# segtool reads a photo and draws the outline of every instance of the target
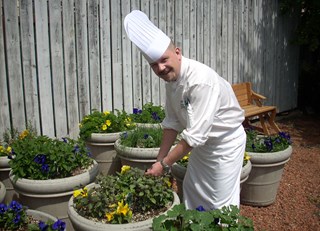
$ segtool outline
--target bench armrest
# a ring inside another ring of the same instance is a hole
[[[266,97],[257,93],[253,91],[250,93],[252,94],[252,98],[256,104],[257,105],[261,107],[262,105],[262,100],[265,100],[266,98]]]

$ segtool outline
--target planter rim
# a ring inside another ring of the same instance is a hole
[[[120,139],[118,139],[114,144],[115,149],[120,156],[136,158],[143,159],[156,159],[160,148],[141,148],[127,147],[123,145],[120,144]]]
[[[291,145],[286,149],[281,151],[275,152],[263,153],[247,152],[250,157],[250,160],[253,165],[256,164],[269,164],[286,161],[287,160],[289,159],[292,153],[292,147]]]
[[[10,166],[9,163],[10,159],[6,156],[1,156],[0,159],[0,172],[2,168],[3,169],[6,169],[6,172],[9,168],[10,170]]]
[[[14,176],[11,169],[9,176],[11,182],[14,188],[21,193],[26,194],[30,193],[31,194],[40,194],[47,195],[51,193],[60,193],[64,194],[69,191],[73,192],[74,188],[80,185],[87,184],[93,181],[98,173],[98,163],[94,160],[92,165],[87,169],[89,170],[74,176],[63,178],[56,179],[40,180],[36,180],[21,178],[14,182]],[[38,186],[41,185],[41,187]]]
[[[116,141],[116,140],[120,138],[120,136],[124,131],[123,132],[107,133],[93,133],[88,137],[87,141],[91,142],[100,143],[112,143]]]
[[[39,210],[29,209],[26,210],[26,211],[28,215],[30,215],[36,218],[37,219],[39,219],[46,222],[46,221],[50,220],[55,222],[55,221],[59,220],[57,218],[50,214]],[[48,218],[46,220],[42,219],[44,218]]]
[[[69,199],[68,206],[68,213],[69,217],[72,222],[77,222],[73,219],[76,217],[76,219],[80,221],[82,226],[88,230],[102,231],[105,230],[115,230],[113,231],[122,230],[135,230],[137,231],[142,229],[140,228],[146,228],[147,225],[150,224],[150,219],[152,224],[153,217],[144,221],[128,223],[126,224],[105,224],[100,222],[96,222],[83,217],[78,214],[75,210],[73,206],[73,201],[74,197],[73,196]],[[180,203],[180,200],[176,192],[173,191],[174,198],[172,204],[168,210],[172,209],[173,206]],[[94,187],[99,186],[98,184],[94,183],[87,185],[87,187]],[[159,216],[161,215],[160,213]]]

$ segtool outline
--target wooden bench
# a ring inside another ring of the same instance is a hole
[[[275,122],[276,110],[276,106],[264,106],[261,101],[267,98],[253,91],[250,82],[243,82],[245,83],[233,84],[232,87],[240,105],[245,112],[245,120],[243,124],[246,127],[250,126],[267,135],[271,135],[272,134],[267,125],[268,123],[272,129],[277,133],[281,131]],[[256,118],[259,118],[262,127],[254,126],[251,121]]]

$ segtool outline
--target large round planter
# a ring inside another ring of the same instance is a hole
[[[114,148],[114,142],[118,139],[120,138],[120,132],[118,133],[92,133],[90,137],[86,142],[86,146],[87,146],[91,153],[93,158],[96,160],[99,165],[99,173],[101,173],[105,175],[114,174],[119,171],[120,171],[121,167],[121,162],[119,158],[116,154],[116,152]]]
[[[15,189],[19,194],[19,199],[22,204],[28,206],[28,208],[38,210],[47,213],[51,214],[67,223],[67,230],[73,230],[72,226],[69,220],[67,212],[68,208],[68,202],[74,191],[77,187],[81,187],[90,183],[94,181],[96,176],[98,173],[98,165],[96,161],[94,161],[94,164],[85,172],[81,174],[74,176],[60,179],[42,180],[18,179],[15,183],[13,180],[14,176],[10,171],[10,179]]]
[[[9,203],[13,200],[18,200],[18,195],[14,189],[11,182],[9,178],[9,174],[11,170],[9,163],[10,159],[6,158],[8,157],[0,157],[0,181],[5,185],[6,191],[6,195],[4,199],[4,203]]]
[[[292,153],[292,148],[290,145],[288,148],[282,151],[270,153],[256,153],[248,152],[252,166],[251,172],[247,181],[243,183],[240,199],[242,204],[254,206],[267,206],[271,204],[275,201],[278,189],[281,179],[283,171],[285,165],[289,160]]]
[[[160,123],[135,123],[136,127],[139,128],[160,128],[162,127]]]
[[[79,215],[74,208],[73,201],[73,197],[71,197],[69,201],[68,213],[71,221],[75,230],[80,231],[103,231],[107,230],[118,231],[150,231],[152,226],[153,218],[144,221],[125,224],[107,224],[99,222],[96,222],[92,220],[85,218]],[[170,210],[175,205],[179,204],[180,202],[178,195],[174,192],[174,200],[172,206],[168,209]],[[88,186],[89,188],[92,187],[97,186],[93,184]]]
[[[160,148],[139,148],[127,147],[120,144],[120,140],[117,140],[114,145],[117,154],[121,160],[121,164],[124,165],[129,165],[129,166],[138,168],[142,170],[146,170],[152,166],[152,164],[156,162],[158,153]]]
[[[174,163],[171,169],[171,172],[172,176],[176,179],[178,195],[179,195],[181,201],[183,198],[183,182],[187,168],[180,165],[176,163]],[[250,161],[251,160],[247,161],[246,165],[242,167],[242,169],[240,179],[240,188],[241,188],[243,183],[249,178],[249,175],[251,171],[252,166]]]
[[[4,200],[6,195],[6,188],[4,184],[0,181],[0,203],[3,203]]]
[[[52,221],[54,222],[57,221],[57,218],[48,213],[43,212],[38,210],[28,209],[26,211],[27,215],[31,216],[37,220],[45,222]]]

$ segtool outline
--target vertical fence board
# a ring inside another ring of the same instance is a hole
[[[67,121],[66,104],[65,100],[66,96],[65,91],[65,84],[63,52],[62,35],[62,31],[61,4],[60,0],[52,0],[48,2],[49,4],[49,30],[50,34],[51,60],[51,67],[53,90],[54,114],[55,119],[56,135],[58,138],[68,133]]]
[[[7,77],[6,66],[5,52],[4,41],[4,34],[5,36],[3,25],[3,20],[4,18],[3,11],[1,10],[0,15],[0,68],[0,103],[1,101],[0,108],[0,140],[2,140],[2,135],[7,129],[11,129],[9,101]],[[2,10],[2,1],[0,1],[0,10],[1,8]]]
[[[29,4],[29,0],[20,0],[20,25],[21,41],[22,63],[22,73],[24,80],[24,95],[26,111],[26,119],[30,124],[37,132],[39,134],[41,133],[40,128],[40,115],[39,108],[38,87],[37,80],[38,82],[37,73],[36,61],[35,46],[35,38],[33,22],[34,22],[34,18],[33,5]]]
[[[12,127],[19,129],[24,129],[26,121],[25,120],[25,108],[23,92],[23,79],[21,70],[20,47],[20,43],[18,21],[18,14],[17,1],[16,0],[12,1],[4,1],[4,14],[6,18],[4,22],[5,28],[5,32],[6,50],[7,48],[6,57],[9,61],[10,60],[7,64],[7,70],[9,88],[10,94],[10,107],[12,118]]]
[[[88,56],[88,52],[87,29],[87,5],[86,1],[82,0],[75,0],[76,22],[76,45],[77,65],[78,85],[79,105],[80,121],[85,115],[90,113],[89,85],[89,78],[88,61],[89,63]]]
[[[62,3],[63,15],[62,13],[63,21],[63,35],[64,57],[64,73],[66,81],[66,99],[68,132],[69,136],[73,137],[77,137],[79,132],[79,128],[78,124],[79,120],[78,94],[77,78],[76,67],[76,58],[75,22],[74,18],[75,14],[74,0],[64,0]]]
[[[112,96],[113,92],[112,85],[112,77],[111,46],[111,33],[110,29],[111,25],[110,8],[110,0],[100,0],[100,42],[101,50],[100,54],[101,70],[101,74],[102,82],[101,80],[102,98],[102,106],[103,110],[111,111],[113,107],[113,103]],[[126,57],[129,58],[131,57]]]
[[[121,20],[121,11],[119,2],[115,0],[111,0],[111,21],[112,25],[111,30],[111,36],[112,42],[111,40],[112,47],[111,49],[112,61],[113,70],[112,68],[113,87],[114,91],[113,90],[114,106],[115,109],[123,109],[123,99],[124,101],[123,94],[123,83],[122,60],[122,43],[121,45],[122,37],[122,33],[121,35],[123,24]]]

